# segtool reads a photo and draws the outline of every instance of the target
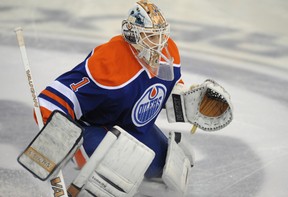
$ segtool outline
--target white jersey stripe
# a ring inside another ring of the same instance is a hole
[[[52,113],[54,110],[58,110],[64,113],[65,113],[62,109],[52,103],[47,100],[40,97],[38,99],[41,106],[51,111]]]
[[[54,81],[49,86],[60,92],[68,98],[74,105],[74,112],[76,116],[76,119],[80,119],[80,118],[82,115],[82,110],[81,110],[79,102],[74,92],[69,88],[60,82],[58,81]]]

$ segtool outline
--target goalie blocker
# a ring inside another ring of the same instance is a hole
[[[169,122],[189,122],[205,131],[212,131],[219,130],[225,127],[232,121],[233,117],[233,108],[230,96],[228,92],[221,86],[213,80],[208,79],[204,83],[189,90],[185,90],[184,85],[182,84],[177,84],[174,88],[170,96],[167,101],[166,106],[166,110],[167,118]]]
[[[44,181],[51,177],[53,178],[53,175],[56,175],[67,162],[75,153],[82,143],[83,141],[82,135],[83,129],[76,123],[65,114],[59,111],[54,111],[48,119],[46,124],[33,140],[30,144],[18,158],[18,162],[25,168],[35,176],[41,180]]]

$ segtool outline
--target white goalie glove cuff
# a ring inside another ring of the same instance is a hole
[[[213,80],[207,80],[200,85],[195,87],[192,89],[187,91],[187,89],[181,84],[176,84],[170,96],[167,101],[166,106],[166,110],[167,118],[169,122],[189,122],[202,129],[206,131],[212,131],[219,130],[225,127],[232,121],[233,117],[233,108],[230,96],[228,92],[221,86]]]
[[[188,91],[184,84],[180,83],[177,83],[174,87],[171,94],[168,99],[165,106],[166,110],[167,118],[169,122],[188,122],[185,111],[184,94],[184,93]]]

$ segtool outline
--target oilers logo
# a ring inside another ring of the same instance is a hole
[[[154,84],[148,88],[137,102],[133,108],[132,113],[132,120],[135,125],[139,127],[145,125],[151,121],[160,111],[167,91],[165,86],[161,84]]]

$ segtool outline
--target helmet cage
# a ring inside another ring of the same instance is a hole
[[[154,50],[161,51],[164,47],[168,40],[170,36],[170,26],[168,23],[165,27],[157,28],[147,28],[136,25],[126,20],[124,20],[122,24],[122,33],[126,41],[130,43],[131,44],[136,44],[140,46],[149,50]],[[154,36],[158,37],[158,42],[155,42],[153,38],[152,40],[151,38],[156,37]]]
[[[136,39],[138,42],[136,44],[151,51],[156,51],[161,52],[168,40],[170,35],[170,27],[168,24],[166,27],[162,28],[146,28],[135,26],[137,34],[138,39]],[[155,38],[156,36],[156,40]]]

